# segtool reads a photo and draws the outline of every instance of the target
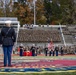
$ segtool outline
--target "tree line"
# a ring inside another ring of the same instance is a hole
[[[75,4],[74,0],[36,0],[35,4],[36,6],[35,5],[36,15],[36,24],[38,25],[43,24],[41,25],[46,24],[51,24],[55,25],[60,23],[63,24],[68,24],[68,25],[72,24],[76,24],[76,11]],[[10,3],[5,6],[5,8],[0,8],[0,17],[17,17],[21,24],[21,25],[26,24],[34,24],[34,3],[33,1],[35,0],[18,0],[18,2],[14,2],[14,3],[13,5],[11,1],[13,0],[10,0]]]

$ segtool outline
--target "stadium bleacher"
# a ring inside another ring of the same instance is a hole
[[[18,38],[18,42],[48,42],[48,37],[50,40],[51,38],[53,42],[60,42],[61,41],[59,32],[56,30],[42,30],[36,29],[38,30],[32,29],[20,29],[19,32]]]

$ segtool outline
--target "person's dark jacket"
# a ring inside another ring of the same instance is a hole
[[[6,27],[5,25],[1,30],[0,38],[1,38],[0,43],[2,43],[3,46],[10,46],[10,45],[14,45],[14,42],[16,42],[16,34],[15,34],[15,30],[12,27]],[[10,28],[10,29],[9,29]],[[9,30],[9,31],[8,30]],[[8,33],[7,32],[8,32]]]
[[[48,49],[46,46],[44,49],[45,52],[49,50]]]
[[[33,52],[35,52],[35,50],[36,48],[32,46],[30,50]]]
[[[59,47],[55,47],[55,51],[59,51]]]
[[[0,32],[0,44],[2,44],[2,37]]]

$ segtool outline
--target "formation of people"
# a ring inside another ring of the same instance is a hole
[[[48,48],[47,46],[43,48],[35,46],[34,44],[30,47],[27,46],[26,48],[21,44],[17,49],[19,55],[22,56],[35,56],[43,54],[43,55],[48,56],[58,56],[60,53],[61,56],[64,55],[64,48],[63,45],[60,49],[58,46],[53,47],[55,46],[50,47],[52,48]]]
[[[61,56],[64,55],[64,49],[63,45],[60,49],[58,46],[53,47],[55,46],[53,46],[49,48],[47,47],[44,48],[45,54],[45,56],[49,56],[47,55],[52,56],[58,56],[60,53]]]

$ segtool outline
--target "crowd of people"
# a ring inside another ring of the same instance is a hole
[[[17,47],[15,51],[15,52],[21,56],[35,56],[40,55],[51,56],[55,56],[69,54],[76,54],[76,46],[53,46],[50,48],[47,47],[49,46],[44,46],[46,47],[31,45],[33,46],[26,46],[26,47],[22,45],[22,46]]]
[[[32,29],[34,30],[28,29],[20,29],[18,37],[18,42],[48,42],[48,38],[52,38],[54,42],[60,42],[61,40],[59,32],[55,30],[38,30]],[[25,35],[25,36],[24,37],[24,35]]]

